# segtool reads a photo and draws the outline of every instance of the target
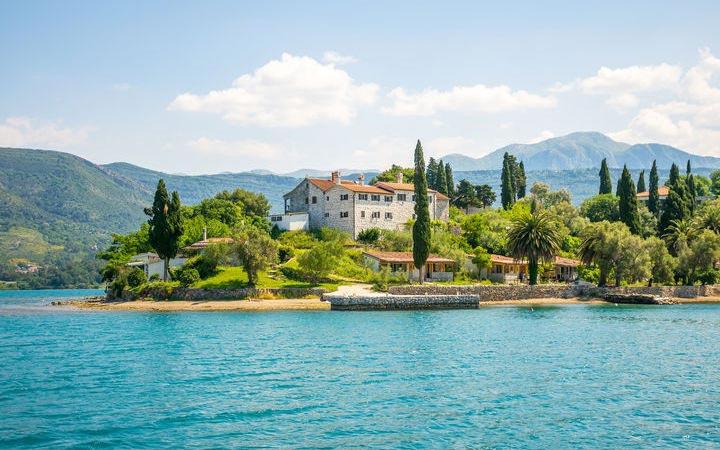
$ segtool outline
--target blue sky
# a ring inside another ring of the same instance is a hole
[[[476,158],[509,143],[525,143],[582,130],[600,131],[626,142],[663,142],[698,154],[720,155],[720,2],[341,2],[155,2],[5,1],[0,4],[0,146],[55,149],[70,152],[99,163],[125,161],[166,172],[193,173],[235,172],[261,168],[281,172],[302,168],[383,168],[391,163],[410,164],[416,138],[422,139],[427,157],[459,152]]]

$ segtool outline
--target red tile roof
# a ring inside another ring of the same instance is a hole
[[[209,245],[214,244],[230,244],[234,242],[234,239],[229,237],[223,237],[219,238],[209,238],[205,240],[201,240],[183,248],[185,250],[199,250],[203,249]]]
[[[555,265],[559,265],[566,266],[576,267],[581,264],[581,261],[575,260],[573,259],[556,256],[554,260]]]
[[[504,256],[500,255],[491,254],[491,262],[496,263],[509,264],[522,265],[526,265],[529,264],[525,261],[518,260],[511,257]]]
[[[413,252],[384,252],[366,251],[362,253],[377,259],[382,262],[401,263],[413,263]],[[455,261],[451,259],[441,257],[431,254],[426,261],[429,263],[454,263]]]
[[[669,188],[666,186],[662,186],[658,188],[658,192],[659,196],[667,196],[669,193]],[[649,198],[649,191],[645,191],[637,193],[637,197],[642,198]]]
[[[377,186],[386,187],[393,191],[414,191],[414,184],[408,183],[401,183],[381,182],[376,183]],[[437,191],[432,189],[428,189],[428,193],[429,192],[435,193],[437,198],[444,199],[448,199],[448,197],[441,193]]]

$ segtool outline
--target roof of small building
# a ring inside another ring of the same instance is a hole
[[[377,182],[375,185],[385,187],[393,191],[414,191],[414,184],[410,183],[403,183],[381,182]],[[428,193],[429,192],[435,193],[438,198],[443,199],[448,199],[448,197],[441,193],[437,191],[432,189],[428,189]]]
[[[414,261],[412,252],[387,252],[365,251],[364,254],[377,259],[382,262],[399,263],[413,263]],[[430,254],[426,262],[431,263],[454,263],[455,261],[451,259],[440,257],[436,255]]]
[[[555,265],[558,265],[575,267],[579,266],[581,263],[581,261],[576,260],[568,258],[561,257],[559,256],[555,256],[554,261]]]
[[[659,196],[667,196],[669,193],[669,188],[666,186],[661,186],[658,188],[658,192]],[[649,198],[649,191],[645,191],[637,193],[637,197],[640,198]]]
[[[349,190],[355,192],[364,193],[368,193],[386,195],[390,195],[393,193],[391,192],[373,185],[346,184],[342,184],[341,187]]]
[[[222,237],[218,238],[210,238],[196,242],[190,245],[183,248],[185,250],[199,250],[203,249],[209,245],[214,244],[230,244],[234,242],[234,239],[229,237]]]
[[[514,258],[501,255],[491,254],[491,262],[496,263],[508,264],[523,265],[528,265],[527,261],[518,260]]]
[[[346,180],[342,180],[339,184],[327,179],[313,178],[307,178],[308,181],[316,186],[324,192],[335,186],[340,186],[354,192],[367,193],[390,194],[396,191],[414,191],[414,184],[408,183],[400,183],[378,182],[373,185],[360,185],[353,181]],[[429,188],[428,191],[434,193],[438,199],[448,199],[448,197],[437,191]]]

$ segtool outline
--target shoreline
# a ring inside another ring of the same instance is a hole
[[[187,301],[183,300],[161,301],[143,300],[115,302],[81,301],[59,302],[53,304],[54,306],[69,307],[85,310],[145,311],[175,312],[184,311],[325,311],[331,311],[330,302],[319,299],[273,299],[269,300],[255,299],[237,300]],[[537,298],[518,300],[484,301],[479,302],[479,308],[498,306],[532,306],[580,304],[587,305],[610,305],[614,303],[595,298],[571,297],[573,298]],[[709,304],[720,303],[720,297],[711,297],[681,298],[672,298],[678,304]]]

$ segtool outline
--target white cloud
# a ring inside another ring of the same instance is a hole
[[[336,122],[347,124],[355,117],[359,108],[375,103],[379,86],[369,83],[357,83],[343,70],[336,68],[334,64],[322,64],[310,57],[299,57],[284,53],[280,60],[273,60],[249,74],[242,75],[234,81],[232,87],[222,90],[212,91],[205,95],[198,95],[187,93],[177,96],[169,106],[169,110],[217,113],[227,121],[244,125],[267,127],[301,127],[319,123]]]
[[[279,157],[281,152],[279,148],[271,144],[255,140],[226,141],[204,137],[201,137],[188,143],[191,148],[204,154],[217,156],[230,157],[251,157],[254,159],[262,159],[269,160]]]
[[[52,123],[38,124],[35,120],[25,117],[11,117],[6,119],[4,123],[0,123],[0,146],[9,147],[39,147],[53,149],[62,149],[79,144],[84,143],[87,139],[90,129],[86,127],[75,129],[61,126],[57,123]]]
[[[448,91],[442,91],[435,89],[429,88],[417,93],[409,93],[399,86],[388,93],[388,97],[393,103],[391,107],[382,108],[385,113],[401,116],[429,116],[446,111],[454,111],[492,113],[542,108],[551,108],[556,106],[556,99],[551,96],[535,95],[523,90],[514,91],[506,85],[496,86],[475,85],[455,87]]]
[[[621,110],[637,107],[640,101],[636,95],[627,93],[626,94],[622,94],[611,97],[606,101],[606,105],[607,104]]]
[[[352,56],[342,55],[337,52],[333,51],[327,51],[323,53],[323,60],[327,63],[339,65],[354,63],[358,62],[358,60]]]
[[[675,146],[688,151],[717,156],[720,152],[720,88],[713,84],[714,79],[720,72],[720,60],[707,49],[701,49],[699,53],[700,61],[686,71],[675,87],[669,89],[672,101],[660,102],[656,101],[641,108],[624,129],[608,134],[615,139],[631,143],[657,142]]]
[[[576,84],[582,92],[589,94],[606,94],[613,95],[670,89],[675,88],[682,75],[683,69],[679,66],[671,65],[664,63],[656,66],[632,66],[624,68],[612,69],[605,67],[601,67],[595,76],[579,80]]]
[[[532,139],[528,142],[526,143],[531,144],[538,143],[552,138],[556,136],[555,133],[552,132],[548,130],[543,130],[538,136]]]

